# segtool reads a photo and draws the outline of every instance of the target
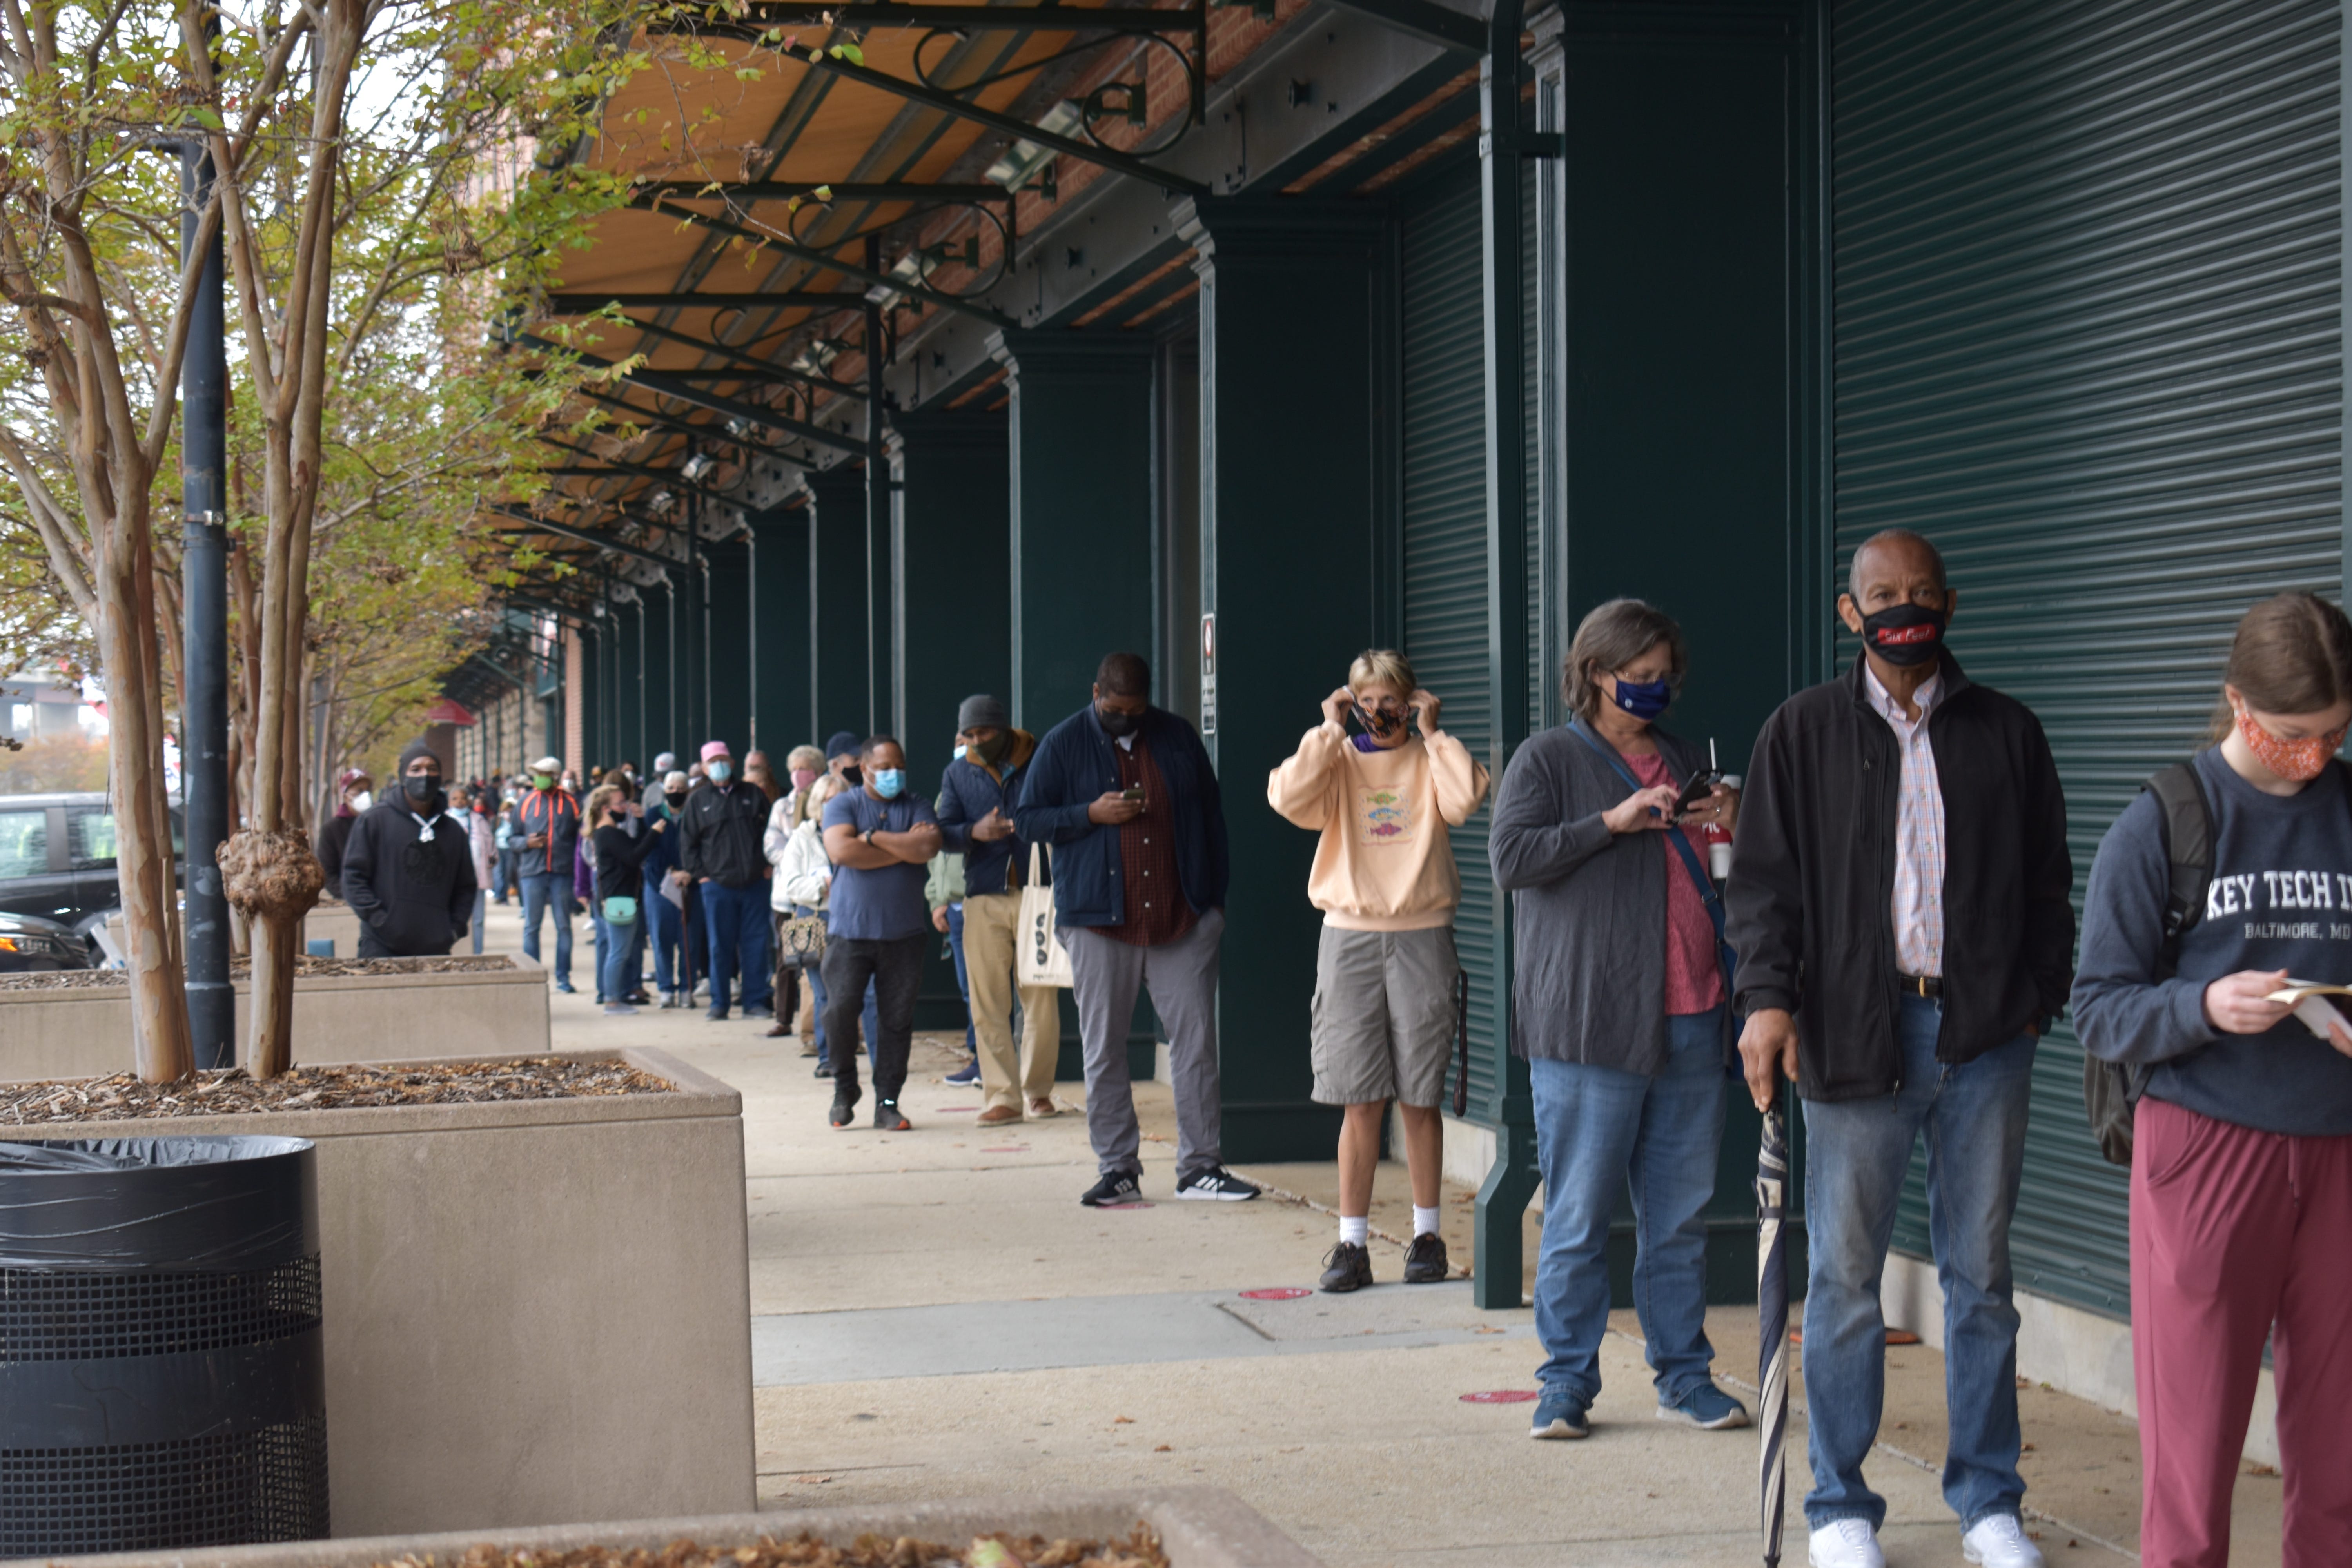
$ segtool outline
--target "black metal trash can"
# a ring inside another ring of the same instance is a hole
[[[317,1539],[330,1533],[315,1148],[306,1140],[275,1137],[194,1137],[0,1142],[0,1558]]]

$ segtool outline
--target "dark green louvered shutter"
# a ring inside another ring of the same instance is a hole
[[[1444,727],[1480,758],[1487,756],[1493,733],[1488,696],[1481,204],[1477,168],[1468,164],[1436,179],[1410,199],[1400,215],[1403,466],[1404,647],[1423,684],[1444,700]],[[1469,1110],[1474,1120],[1491,1121],[1495,1089],[1492,1043],[1493,893],[1486,853],[1488,814],[1484,808],[1451,837],[1464,887],[1455,929],[1460,958],[1471,979],[1472,1064]]]
[[[2100,837],[2149,773],[2190,751],[2203,732],[2234,621],[2251,601],[2291,586],[2336,593],[2341,582],[2337,7],[2334,4],[2053,0],[1997,5],[1836,4],[1832,44],[1835,523],[1838,563],[1878,528],[1913,526],[1942,546],[1961,599],[1951,644],[1973,676],[2031,704],[2047,730],[2067,791],[2077,896]],[[2013,1256],[2019,1288],[2119,1316],[2128,1309],[2126,1176],[2101,1162],[2084,1124],[2076,1041],[2063,1025],[2041,1050]],[[1926,1254],[1926,1214],[1916,1164],[1895,1245]]]

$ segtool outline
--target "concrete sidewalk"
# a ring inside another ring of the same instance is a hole
[[[1591,1437],[1581,1443],[1530,1443],[1528,1404],[1469,1403],[1465,1394],[1531,1388],[1539,1355],[1528,1311],[1478,1312],[1463,1284],[1403,1288],[1401,1247],[1375,1240],[1377,1288],[1352,1296],[1255,1300],[1242,1292],[1311,1286],[1335,1234],[1331,1164],[1264,1166],[1249,1173],[1295,1197],[1232,1205],[1172,1202],[1172,1127],[1165,1088],[1142,1084],[1146,1206],[1096,1212],[1075,1201],[1095,1174],[1081,1116],[978,1128],[979,1094],[940,1081],[961,1060],[960,1040],[921,1037],[904,1101],[912,1133],[827,1127],[830,1090],[792,1041],[763,1038],[764,1023],[706,1023],[699,1010],[602,1017],[585,990],[552,998],[558,1046],[660,1045],[744,1093],[761,1505],[774,1509],[946,1499],[1037,1489],[1199,1480],[1231,1488],[1333,1564],[1746,1565],[1757,1562],[1755,1432],[1703,1433],[1659,1423],[1633,1315],[1617,1315]],[[2128,1421],[2044,1389],[2023,1391],[2030,1522],[2054,1566],[2133,1557],[2139,1488],[2137,1434]],[[1887,1414],[1869,1479],[1888,1500],[1887,1559],[1901,1568],[1960,1563],[1957,1525],[1941,1500],[1942,1357],[1916,1346],[1889,1352]],[[2241,1477],[2235,1563],[2277,1563],[2278,1478]],[[1723,1384],[1752,1402],[1754,1310],[1716,1309],[1707,1321]],[[1803,1563],[1801,1390],[1791,1419],[1788,1563]],[[1403,1170],[1383,1167],[1374,1227],[1403,1236]],[[1469,1194],[1448,1192],[1446,1234],[1456,1264],[1469,1262]],[[516,946],[518,915],[493,908],[491,948]],[[572,977],[587,985],[590,944],[583,934]],[[1076,1110],[1081,1086],[1063,1084],[1060,1102]]]

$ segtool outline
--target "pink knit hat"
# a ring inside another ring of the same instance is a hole
[[[700,750],[699,757],[702,762],[708,763],[715,758],[730,758],[730,754],[727,744],[724,741],[713,740],[704,743]]]

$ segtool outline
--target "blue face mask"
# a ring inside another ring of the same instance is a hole
[[[877,769],[870,772],[869,780],[876,795],[886,800],[898,798],[904,786],[904,772],[898,769]]]
[[[967,744],[959,744],[954,747],[953,755],[955,760],[964,760],[970,749]]]
[[[731,776],[732,769],[730,763],[723,762],[714,762],[707,764],[706,771],[713,782],[721,784],[726,784]]]
[[[1620,708],[1631,715],[1645,721],[1654,721],[1666,710],[1672,699],[1670,684],[1665,679],[1648,682],[1632,682],[1620,678],[1615,682],[1614,700]]]

